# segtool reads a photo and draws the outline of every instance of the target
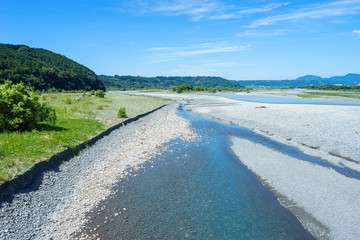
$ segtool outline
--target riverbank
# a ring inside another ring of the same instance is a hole
[[[151,97],[152,96],[134,96],[122,94],[110,93],[106,93],[105,98],[96,97],[88,94],[78,93],[54,93],[40,95],[41,102],[47,103],[55,110],[57,117],[57,123],[51,124],[46,122],[39,124],[36,128],[31,131],[17,132],[0,132],[0,186],[6,182],[22,174],[30,169],[37,164],[48,160],[53,156],[68,149],[73,150],[77,145],[82,143],[97,135],[101,132],[110,127],[123,122],[126,118],[120,118],[116,115],[120,107],[125,107],[128,118],[132,118],[157,108],[170,101],[169,100]]]
[[[173,139],[181,138],[186,141],[194,139],[196,135],[190,130],[188,121],[176,115],[177,103],[171,103],[163,108],[139,120],[114,131],[110,134],[97,142],[91,147],[78,156],[61,165],[57,171],[45,172],[41,180],[25,191],[14,196],[11,202],[3,202],[0,211],[0,239],[44,239],[52,237],[54,239],[69,239],[79,230],[86,220],[85,215],[101,201],[109,196],[112,192],[112,187],[121,177],[125,177],[130,174],[127,170],[150,159],[161,152],[161,146]]]

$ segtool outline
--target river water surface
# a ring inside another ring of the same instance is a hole
[[[226,125],[194,116],[180,109],[179,114],[184,117],[190,119],[194,129],[201,137],[199,141],[187,143],[180,140],[175,140],[167,145],[167,150],[149,162],[144,164],[140,170],[135,171],[128,177],[120,181],[116,187],[117,193],[100,204],[97,209],[88,216],[90,220],[83,230],[90,236],[96,235],[102,239],[313,239],[313,236],[308,233],[294,215],[280,205],[273,193],[263,186],[257,178],[237,157],[231,150],[231,144],[229,138],[236,127]],[[237,135],[242,133],[233,133]]]

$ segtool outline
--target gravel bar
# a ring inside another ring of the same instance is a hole
[[[112,193],[112,188],[119,179],[127,175],[127,170],[149,160],[155,155],[160,153],[163,145],[171,140],[179,138],[188,141],[196,139],[196,134],[189,129],[190,123],[176,114],[178,103],[171,103],[161,109],[125,126],[115,130],[108,135],[99,140],[92,146],[84,151],[79,155],[61,164],[57,171],[50,171],[44,172],[42,178],[29,187],[14,195],[11,200],[1,202],[0,215],[0,239],[66,239],[73,238],[87,220],[84,216]]]

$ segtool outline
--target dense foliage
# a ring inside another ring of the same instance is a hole
[[[104,98],[105,96],[105,94],[103,90],[98,90],[95,92],[95,96],[100,98]]]
[[[172,87],[171,89],[172,91],[177,93],[188,92],[207,92],[211,93],[222,92],[240,92],[244,91],[249,92],[254,89],[250,88],[242,88],[244,87],[238,88],[210,88],[202,86],[198,86],[194,87],[194,86],[190,84],[188,85],[183,84],[181,85]]]
[[[356,92],[360,92],[360,86],[352,86],[334,85],[324,85],[316,86],[310,85],[312,86],[299,86],[298,88],[310,89],[311,90],[317,90],[334,91],[345,91]]]
[[[230,81],[220,77],[208,77],[204,76],[192,77],[177,77],[179,76],[171,77],[164,77],[160,76],[156,77],[125,76],[120,76],[116,75],[114,76],[110,76],[100,75],[99,77],[107,88],[121,89],[125,90],[130,89],[168,89],[180,85],[184,84],[185,85],[202,86],[210,88],[231,87],[229,88],[241,87],[239,83],[235,81]]]
[[[0,84],[4,83],[4,79],[10,79],[14,84],[22,82],[26,85],[34,87],[35,90],[46,90],[53,89],[70,91],[71,90],[100,90],[98,89],[105,90],[105,87],[97,75],[89,69],[69,59],[62,55],[54,53],[45,49],[33,48],[23,45],[0,44]]]
[[[29,130],[35,127],[37,123],[43,121],[48,120],[55,123],[56,118],[55,111],[51,108],[45,103],[40,103],[38,100],[38,95],[30,88],[23,85],[23,83],[13,85],[10,81],[6,81],[5,84],[0,85],[0,132],[7,131],[20,131]]]

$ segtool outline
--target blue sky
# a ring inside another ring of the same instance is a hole
[[[350,73],[360,73],[360,0],[316,1],[284,1],[246,0],[242,1],[228,0],[128,0],[0,0],[0,43],[25,44],[33,47],[44,48],[64,55],[94,70],[97,74],[114,75],[167,76],[197,76],[202,75],[219,76],[234,80],[279,79],[290,79],[309,74],[325,77]]]

